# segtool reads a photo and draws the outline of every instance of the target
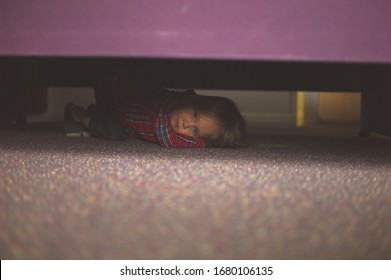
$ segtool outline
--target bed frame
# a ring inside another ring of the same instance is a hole
[[[23,87],[32,85],[49,86],[96,86],[109,80],[116,71],[130,71],[139,82],[154,83],[167,87],[184,87],[218,89],[305,90],[352,91],[362,92],[362,136],[369,136],[371,131],[388,133],[386,118],[391,119],[388,113],[391,102],[391,2],[387,0],[331,0],[323,1],[301,0],[164,0],[82,0],[37,0],[33,1],[11,0],[1,0],[0,5],[0,66],[1,82],[17,92]]]

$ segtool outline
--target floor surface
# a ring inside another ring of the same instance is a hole
[[[0,131],[0,259],[391,259],[391,141],[387,139],[363,139],[320,135],[282,134],[253,135],[251,146],[243,149],[165,149],[156,145],[136,140],[117,142],[104,141],[93,138],[67,138],[59,128],[34,126],[21,129],[2,127]]]

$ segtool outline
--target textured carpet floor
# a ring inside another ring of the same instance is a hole
[[[0,259],[391,259],[391,141],[384,139],[361,140],[357,139],[298,136],[259,136],[254,138],[254,146],[243,149],[170,150],[140,141],[111,142],[90,138],[66,138],[60,129],[17,129],[2,128],[0,134]]]

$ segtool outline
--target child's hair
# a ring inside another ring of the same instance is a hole
[[[219,123],[220,129],[216,138],[214,139],[204,139],[206,143],[207,147],[229,148],[242,147],[246,145],[246,136],[247,130],[245,121],[234,102],[228,98],[216,96],[205,96],[196,94],[183,94],[183,97],[179,103],[177,103],[177,107],[187,106],[194,107],[201,113],[213,118]]]

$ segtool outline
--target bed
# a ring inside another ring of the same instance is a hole
[[[2,0],[0,4],[0,65],[1,83],[17,89],[31,85],[50,86],[94,86],[107,80],[117,71],[131,72],[138,81],[157,84],[167,87],[186,87],[216,89],[315,90],[340,91],[358,91],[362,93],[362,135],[368,136],[372,130],[388,133],[386,119],[389,111],[391,82],[391,2],[386,0],[331,0],[323,1],[301,0],[213,0],[188,1],[184,0],[110,0],[88,0],[80,1],[38,0],[34,1]]]

